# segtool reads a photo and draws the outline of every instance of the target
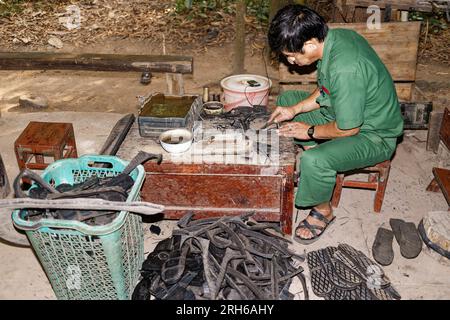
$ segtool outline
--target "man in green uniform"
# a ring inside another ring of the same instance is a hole
[[[317,62],[317,76],[318,88],[311,94],[300,91],[288,91],[279,96],[276,108],[268,121],[278,123],[284,122],[279,131],[281,136],[292,137],[305,149],[300,158],[300,180],[296,198],[296,206],[313,208],[307,218],[301,222],[295,232],[294,240],[307,244],[317,240],[334,218],[330,203],[337,173],[373,165],[391,158],[396,148],[397,137],[403,133],[403,121],[393,81],[388,71],[376,53],[362,36],[352,30],[340,29],[329,29],[322,17],[312,10],[300,5],[289,5],[280,10],[271,22],[268,36],[271,49],[275,52],[284,56],[290,63],[302,66]]]

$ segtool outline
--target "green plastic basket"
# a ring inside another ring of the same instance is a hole
[[[42,219],[38,221],[25,221],[26,210],[15,210],[12,214],[13,224],[20,229],[24,229],[50,281],[57,298],[65,300],[93,300],[118,299],[123,300],[130,299],[132,293],[140,275],[139,271],[144,259],[143,231],[140,216],[121,211],[110,224],[99,226],[90,226],[80,221],[48,219]],[[66,159],[57,161],[48,166],[42,175],[43,179],[56,186],[63,183],[73,184],[82,182],[91,176],[104,177],[115,176],[122,172],[128,163],[114,156],[85,155],[77,159]],[[144,169],[140,164],[130,175],[135,182],[126,202],[139,200],[139,194],[145,175]],[[40,228],[34,231],[25,230],[30,227],[36,226],[39,222]],[[106,164],[105,169],[97,164]]]

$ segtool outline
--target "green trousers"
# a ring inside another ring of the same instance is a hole
[[[300,177],[299,184],[295,200],[296,205],[302,207],[308,207],[331,201],[331,199],[336,180],[336,176],[337,172],[343,172],[373,165],[391,158],[396,148],[396,138],[388,139],[383,139],[373,132],[362,132],[353,136],[328,140],[318,144],[316,147],[303,152],[300,158]],[[319,109],[313,111],[300,114],[296,116],[293,120],[307,123],[313,125],[319,125],[327,123],[331,121],[328,116],[323,115]],[[301,91],[287,91],[279,96],[277,102],[277,106],[291,106],[308,97],[309,93]],[[305,146],[309,146],[317,144],[315,141],[304,141],[296,140],[296,143]]]

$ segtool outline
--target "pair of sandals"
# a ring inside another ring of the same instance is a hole
[[[372,248],[373,256],[376,262],[383,266],[387,266],[391,264],[394,258],[393,243],[393,239],[395,238],[399,245],[401,254],[404,258],[413,259],[419,255],[422,249],[422,241],[420,237],[419,232],[414,223],[405,221],[401,219],[396,219],[392,218],[389,222],[392,230],[381,227],[378,229]]]
[[[306,218],[302,221],[300,223],[296,229],[293,238],[297,242],[306,245],[313,243],[318,240],[329,226],[335,221],[335,217],[332,217],[330,221],[320,212],[313,208],[308,215],[308,217],[311,217],[324,223],[323,226],[309,223]],[[312,238],[305,238],[301,237],[297,234],[299,229],[304,229],[308,230],[312,234]]]

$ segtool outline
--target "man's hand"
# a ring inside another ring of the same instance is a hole
[[[268,121],[269,125],[271,123],[281,123],[281,122],[290,120],[294,118],[296,114],[294,107],[277,107],[271,115]]]
[[[297,138],[297,139],[304,140],[310,140],[310,138],[307,133],[308,129],[312,126],[308,124],[301,122],[291,122],[282,126],[279,130],[279,134],[280,136]]]

